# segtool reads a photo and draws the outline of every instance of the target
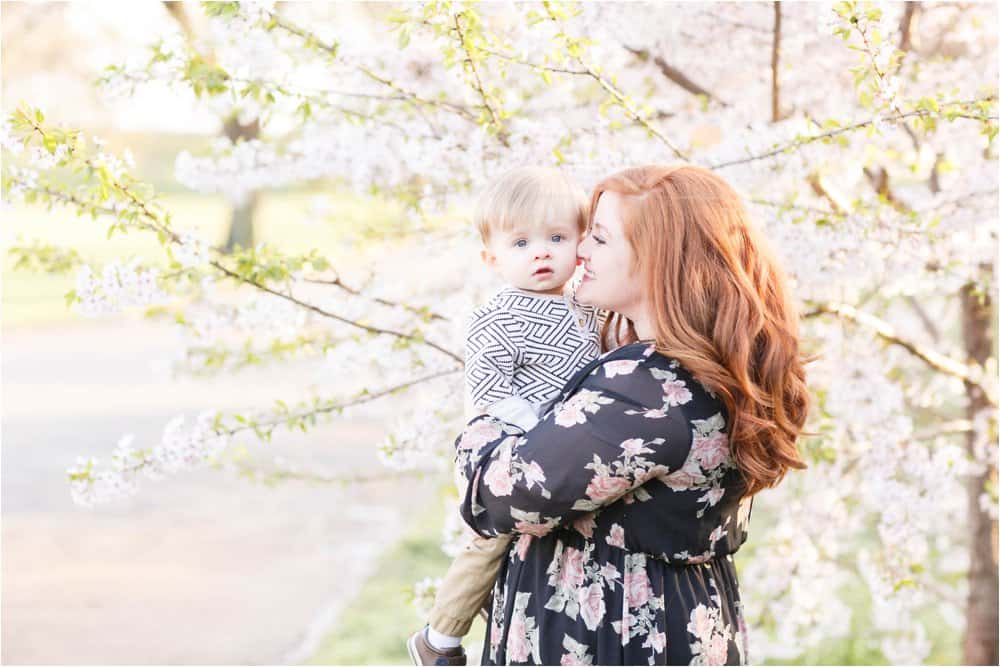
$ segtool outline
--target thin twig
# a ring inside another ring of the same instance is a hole
[[[868,313],[863,312],[848,304],[829,302],[814,304],[813,310],[803,315],[804,318],[811,318],[826,314],[830,314],[862,326],[874,332],[876,336],[889,343],[902,347],[935,370],[960,379],[967,383],[980,389],[992,406],[997,407],[997,401],[991,390],[976,377],[972,367],[929,348],[899,336],[888,322]]]
[[[484,87],[473,57],[470,51],[465,34],[461,28],[460,13],[453,16],[455,29],[459,43],[466,56],[465,60],[471,71],[473,78],[473,86],[482,101],[483,106],[490,116],[491,121],[497,132],[497,137],[504,146],[509,146],[509,139],[501,120],[497,112],[490,103],[489,97]]]
[[[709,165],[709,169],[717,169],[744,164],[772,157],[811,143],[866,127],[873,124],[874,120],[870,119],[819,134],[792,141],[784,145],[761,154],[735,160]],[[911,117],[919,117],[935,115],[940,113],[924,109],[920,109],[882,119],[885,123],[889,124]],[[941,106],[960,106],[995,100],[995,95],[985,98],[966,101],[959,101],[948,103]],[[967,114],[955,114],[955,118],[963,118],[981,121],[990,120],[997,120],[998,116],[978,116]]]

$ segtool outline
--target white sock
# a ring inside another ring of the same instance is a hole
[[[429,643],[438,650],[442,650],[459,647],[461,643],[462,638],[448,635],[437,632],[432,627],[427,626],[427,638]]]

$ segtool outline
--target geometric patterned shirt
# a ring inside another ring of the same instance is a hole
[[[600,354],[600,341],[598,317],[595,307],[581,305],[571,296],[540,294],[506,286],[486,303],[474,310],[468,321],[465,341],[466,351],[465,375],[466,383],[476,409],[482,411],[489,405],[513,396],[519,397],[535,405],[543,404],[556,397],[575,372]]]

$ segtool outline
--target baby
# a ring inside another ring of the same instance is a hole
[[[486,413],[525,430],[535,426],[545,407],[578,369],[599,355],[600,343],[595,309],[581,306],[563,292],[577,265],[577,247],[587,224],[589,203],[581,189],[557,170],[545,168],[519,168],[506,173],[490,185],[480,199],[475,212],[475,222],[483,242],[482,260],[501,275],[507,285],[471,314],[466,334],[466,383],[477,413]],[[472,536],[451,565],[441,585],[427,627],[408,638],[408,650],[415,665],[465,665],[467,659],[460,642],[489,595],[511,540],[509,534],[490,539]]]

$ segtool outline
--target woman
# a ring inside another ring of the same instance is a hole
[[[580,370],[537,426],[526,433],[485,416],[472,421],[455,445],[469,481],[463,511],[466,521],[481,534],[519,533],[495,587],[483,664],[729,664],[746,662],[746,639],[733,554],[745,540],[753,493],[778,483],[790,468],[804,468],[795,444],[805,419],[808,403],[794,313],[781,272],[734,191],[716,175],[699,167],[683,165],[632,168],[603,180],[593,192],[589,233],[578,249],[586,271],[576,299],[610,311],[603,338],[625,343]]]

